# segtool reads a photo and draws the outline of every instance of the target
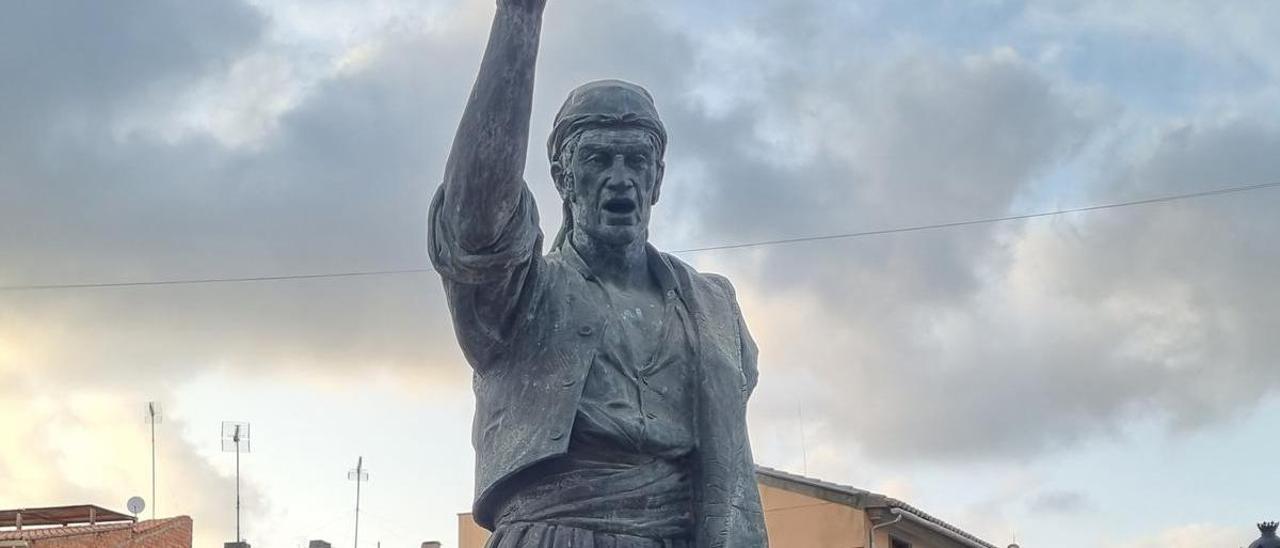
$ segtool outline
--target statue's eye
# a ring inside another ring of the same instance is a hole
[[[648,158],[645,154],[634,154],[628,156],[627,160],[630,165],[638,167],[643,165],[647,162]]]
[[[597,152],[590,155],[587,160],[591,165],[600,166],[604,166],[608,164],[609,158],[607,154]]]

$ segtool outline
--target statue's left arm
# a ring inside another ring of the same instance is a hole
[[[748,396],[752,393],[758,381],[758,347],[750,333],[740,307],[737,294],[732,284],[726,277],[717,274],[710,276],[726,293],[732,311],[736,319],[741,348],[741,367],[745,381],[744,390]]]
[[[742,315],[735,297],[734,308],[737,312],[742,348],[742,361],[743,373],[746,380],[746,391],[748,396],[753,392],[758,382],[759,373],[758,368],[758,347],[752,336]]]

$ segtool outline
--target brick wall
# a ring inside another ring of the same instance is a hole
[[[32,548],[77,548],[114,547],[125,546],[127,541],[131,538],[133,532],[129,529],[120,529],[106,532],[90,533],[54,538],[32,540]]]
[[[192,520],[184,515],[179,517],[140,522],[135,527],[96,532],[87,532],[50,538],[32,539],[32,548],[192,548]]]
[[[134,539],[134,543],[125,545],[130,548],[192,548],[192,520],[184,515],[176,518],[171,518],[172,522],[162,527],[141,533]]]

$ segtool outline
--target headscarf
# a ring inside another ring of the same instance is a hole
[[[618,80],[601,80],[582,85],[571,92],[556,117],[554,127],[548,142],[548,156],[552,163],[558,162],[565,151],[564,147],[575,135],[587,129],[602,127],[634,127],[644,129],[652,133],[656,138],[658,159],[664,156],[667,143],[667,133],[661,121],[651,94],[641,86]],[[558,249],[570,238],[573,222],[571,205],[567,199],[563,201],[564,221],[551,249]]]

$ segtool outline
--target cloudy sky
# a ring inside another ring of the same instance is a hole
[[[684,260],[734,279],[761,350],[761,383],[749,410],[758,463],[894,495],[1002,546],[1016,538],[1025,547],[1194,548],[1247,545],[1257,520],[1277,519],[1280,325],[1280,188],[1032,220],[792,245],[682,254]],[[654,243],[671,250],[1015,215],[1280,181],[1280,8],[1274,2],[951,2],[772,0],[550,0],[531,137],[540,144],[566,91],[589,79],[620,76],[654,92],[672,136],[663,201],[655,211]],[[0,18],[0,286],[292,275],[425,268],[425,213],[479,60],[494,3],[489,0],[228,0],[213,2],[140,0],[124,3],[10,2]],[[173,286],[0,292],[0,507],[95,503],[119,509],[130,495],[151,496],[145,401],[162,401],[167,415],[159,428],[159,514],[193,516],[198,547],[233,539],[234,460],[217,443],[221,420],[251,421],[254,451],[242,459],[246,538],[259,546],[296,546],[311,538],[349,542],[354,489],[344,474],[362,454],[372,474],[364,489],[361,539],[399,547],[456,537],[455,515],[470,507],[472,471],[470,374],[455,345],[437,277],[428,272],[373,277]],[[527,178],[542,204],[548,233],[560,222],[545,160],[533,146]]]

